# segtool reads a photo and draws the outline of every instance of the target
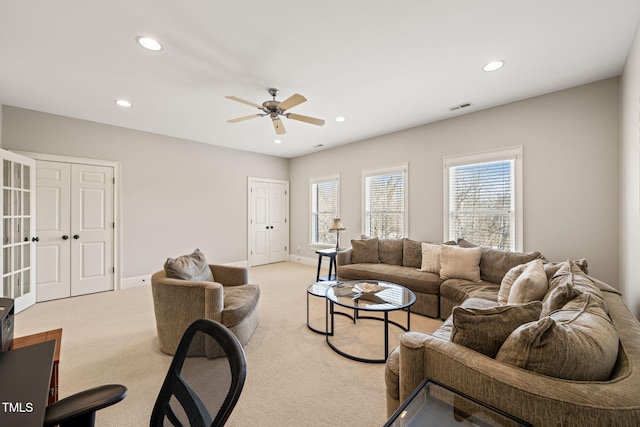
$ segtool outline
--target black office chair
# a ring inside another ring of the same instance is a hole
[[[243,388],[246,375],[246,362],[243,349],[238,339],[228,328],[217,322],[206,319],[199,319],[192,323],[185,332],[180,342],[152,412],[150,425],[159,427],[170,424],[174,426],[209,427],[224,425],[236,404]]]
[[[61,427],[93,427],[95,423],[95,412],[123,400],[127,392],[127,387],[120,385],[105,385],[83,391],[58,401],[46,407],[44,423],[44,427],[52,427],[58,425]]]

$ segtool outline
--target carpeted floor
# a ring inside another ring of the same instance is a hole
[[[306,287],[315,280],[315,267],[289,262],[250,268],[250,281],[261,286],[260,319],[258,328],[245,348],[248,368],[248,375],[242,395],[227,425],[232,426],[381,426],[386,421],[385,400],[384,365],[355,362],[339,355],[329,348],[324,337],[309,330],[306,325]],[[97,425],[119,427],[148,425],[150,413],[171,359],[157,349],[153,304],[149,285],[117,292],[108,292],[36,304],[15,317],[15,337],[57,328],[63,328],[60,369],[60,397],[101,384],[118,383],[126,385],[130,391],[124,401],[97,414]],[[345,318],[337,315],[336,345],[365,357],[378,357],[382,349],[382,322],[362,321],[355,327]],[[442,323],[419,315],[412,315],[412,330],[433,331]],[[311,297],[311,320],[315,326],[324,326],[324,301]],[[391,349],[397,344],[400,331],[391,327]],[[406,322],[406,314],[398,319]]]

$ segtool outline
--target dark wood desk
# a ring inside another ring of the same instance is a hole
[[[47,341],[6,352],[0,352],[0,426],[19,426],[23,427],[42,426],[49,392],[56,341]]]

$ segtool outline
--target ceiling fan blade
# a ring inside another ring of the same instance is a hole
[[[286,114],[287,118],[304,122],[316,125],[321,126],[325,124],[325,120],[321,119],[307,116],[291,113]]]
[[[257,114],[253,115],[245,116],[227,120],[228,123],[236,123],[242,121],[251,119],[263,116],[260,114]]]
[[[261,109],[263,108],[262,106],[252,102],[233,96],[225,96],[225,98],[248,105]]]
[[[287,110],[302,103],[307,101],[307,99],[303,96],[299,94],[296,93],[291,96],[279,104],[279,108],[283,111]]]
[[[281,135],[286,133],[283,123],[281,120],[282,119],[277,118],[272,120],[276,134]]]

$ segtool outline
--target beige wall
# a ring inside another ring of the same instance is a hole
[[[8,149],[114,161],[121,163],[122,173],[121,189],[122,217],[122,278],[128,278],[149,274],[160,269],[168,256],[178,256],[199,247],[210,261],[222,263],[245,261],[247,257],[247,176],[287,180],[288,174],[286,159],[223,148],[206,144],[6,106],[3,107],[3,148]]]
[[[640,264],[639,260],[640,248],[640,99],[640,28],[639,28],[629,54],[621,80],[621,108],[620,121],[621,125],[620,140],[620,285],[626,300],[635,316],[640,318]]]
[[[299,245],[301,257],[316,257],[309,247],[310,238],[309,209],[309,177],[339,173],[341,177],[341,219],[347,230],[341,237],[343,246],[361,233],[361,169],[409,162],[410,237],[419,240],[442,241],[443,215],[442,203],[443,185],[443,156],[522,145],[524,153],[524,251],[539,250],[551,260],[562,260],[586,257],[593,274],[617,287],[618,281],[618,100],[619,80],[615,78],[461,116],[454,118],[293,159],[290,163],[291,201],[291,252],[294,256]]]

